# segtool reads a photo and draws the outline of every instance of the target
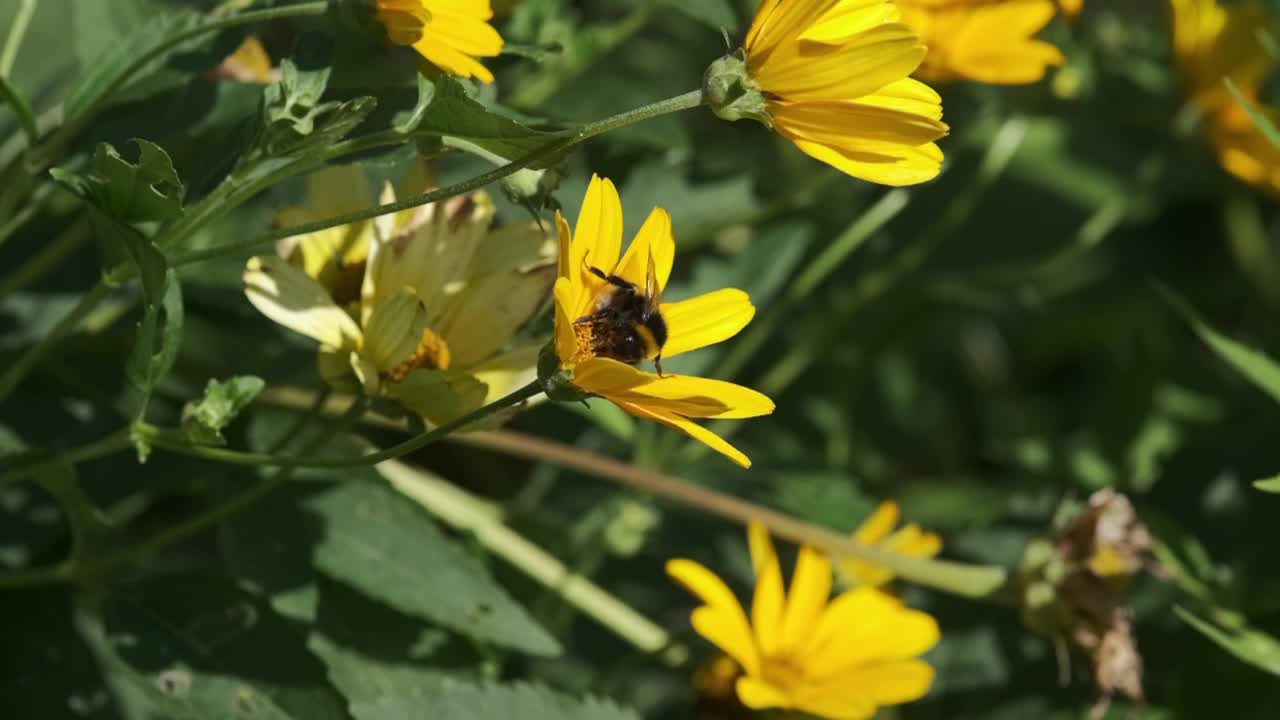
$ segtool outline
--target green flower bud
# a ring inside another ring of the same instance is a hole
[[[572,371],[563,368],[552,341],[545,346],[540,353],[537,367],[539,380],[547,397],[553,401],[560,402],[580,402],[594,396],[574,384]]]
[[[759,86],[751,76],[747,64],[745,51],[740,49],[713,62],[704,75],[704,95],[713,111],[720,118],[730,121],[749,119],[755,120],[771,128],[772,119],[768,112],[767,101]]]

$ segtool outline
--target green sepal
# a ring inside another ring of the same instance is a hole
[[[562,367],[553,342],[549,342],[540,352],[537,367],[539,380],[548,398],[556,402],[580,402],[595,396],[574,384],[572,371]]]
[[[744,50],[740,49],[713,62],[704,75],[703,89],[705,97],[713,112],[722,119],[730,121],[745,119],[755,120],[771,128],[773,124],[766,97],[758,84],[751,76]]]

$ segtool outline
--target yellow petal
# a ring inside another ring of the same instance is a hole
[[[572,235],[568,222],[559,210],[556,210],[556,221],[558,245],[558,277],[570,278],[570,264]]]
[[[783,635],[782,621],[786,601],[780,564],[774,547],[764,526],[759,523],[752,523],[748,530],[749,546],[756,582],[751,612],[751,621],[762,655],[766,657],[775,653],[781,646]]]
[[[545,301],[555,281],[553,268],[547,267],[533,272],[510,271],[481,278],[462,291],[452,304],[447,315],[439,321],[438,331],[448,344],[452,355],[453,367],[469,368],[482,362],[510,344],[517,331],[545,308]]]
[[[715,644],[736,660],[748,674],[758,674],[760,670],[760,658],[746,615],[736,597],[724,582],[710,570],[698,563],[683,559],[673,559],[666,564],[666,573],[703,601],[705,607],[695,611],[694,626],[702,636]]]
[[[906,608],[895,598],[875,588],[861,587],[842,594],[825,609],[804,655],[808,658],[806,667],[811,677],[819,679],[834,678],[855,666],[881,660],[898,660],[914,658],[935,646],[941,637],[937,622],[926,613]]]
[[[754,318],[755,309],[746,293],[736,289],[723,289],[686,300],[661,304],[661,312],[668,328],[668,339],[662,350],[663,358],[670,358],[720,342],[734,336]]]
[[[900,509],[898,503],[892,500],[888,500],[881,503],[853,534],[853,538],[856,542],[868,545],[874,545],[885,539],[897,524],[900,516]]]
[[[426,13],[426,22],[420,30],[420,37],[412,44],[426,59],[447,72],[463,77],[474,77],[486,83],[493,82],[493,75],[475,57],[493,57],[499,55],[504,44],[501,36],[488,22],[493,16],[488,0],[420,0]]]
[[[749,676],[744,676],[737,679],[735,687],[739,700],[747,707],[753,710],[762,710],[772,708],[786,708],[790,706],[790,701],[787,693],[761,678]]]
[[[900,147],[893,154],[853,153],[815,142],[794,140],[797,147],[807,154],[849,175],[873,182],[891,186],[907,186],[926,182],[937,176],[941,169],[943,154],[936,144],[931,143],[915,147]]]
[[[885,96],[872,95],[873,103],[820,101],[784,102],[771,104],[771,113],[780,132],[789,137],[815,141],[853,151],[884,152],[884,146],[918,146],[938,139],[946,135],[949,126],[933,117],[885,106]]]
[[[272,256],[250,257],[243,275],[246,296],[257,309],[275,322],[332,348],[353,350],[360,345],[362,333],[352,318],[332,301],[326,290],[310,277],[280,258]]]
[[[478,408],[483,404],[488,393],[488,386],[469,373],[451,370],[430,370],[418,369],[408,374],[402,381],[384,383],[386,393],[436,426],[448,423]]]
[[[924,40],[932,49],[921,72],[924,76],[944,79],[953,76],[994,84],[1025,84],[1040,81],[1049,66],[1061,64],[1066,59],[1057,47],[1034,37],[1057,13],[1052,0],[1011,0],[1006,2],[974,7],[949,7],[923,12],[931,14],[928,32],[924,33]]]
[[[659,411],[645,407],[624,402],[617,402],[618,406],[634,416],[655,420],[682,431],[716,451],[726,456],[743,468],[751,468],[751,460],[738,449],[714,433],[699,425],[678,415]]]
[[[896,21],[901,17],[896,5],[884,0],[846,0],[837,3],[811,26],[800,35],[800,40],[827,44],[836,44],[886,23]]]
[[[555,322],[554,327],[556,350],[563,366],[569,363],[576,357],[576,337],[572,328],[573,319],[568,313],[573,301],[573,290],[570,279],[563,277],[559,277],[554,286]]]
[[[937,534],[923,531],[917,524],[908,524],[893,534],[882,547],[894,553],[909,557],[934,557],[942,550],[942,540]]]
[[[875,715],[877,706],[866,697],[860,697],[856,688],[836,687],[806,688],[803,694],[796,696],[794,707],[810,715],[828,720],[867,720]]]
[[[426,320],[427,313],[421,301],[412,289],[406,288],[380,302],[373,308],[365,328],[364,342],[360,352],[381,372],[390,372],[412,357],[419,346],[428,327]]]
[[[788,648],[801,648],[814,630],[827,603],[832,588],[832,567],[826,555],[810,547],[801,547],[792,580],[782,623],[783,645]]]
[[[940,121],[943,113],[941,97],[937,92],[924,83],[912,78],[905,78],[882,88],[874,93],[860,97],[855,102],[860,105],[876,106],[930,119]],[[941,128],[947,128],[944,123]]]
[[[648,286],[648,271],[650,255],[652,256],[655,273],[655,288],[659,293],[665,288],[671,272],[675,254],[675,244],[670,214],[662,208],[655,208],[639,231],[613,273],[643,289]]]
[[[774,14],[784,0],[762,0],[747,34],[744,45],[749,51],[765,52],[769,44],[764,41],[767,37],[764,32],[773,19]],[[787,3],[793,8],[797,3]]]
[[[660,412],[678,414],[685,417],[735,419],[755,417],[771,413],[775,408],[773,401],[759,392],[729,382],[693,376],[670,375],[661,377],[609,358],[591,358],[580,363],[575,369],[575,384],[582,388],[615,401],[644,406]]]
[[[569,272],[578,276],[575,304],[569,315],[575,319],[587,314],[590,304],[604,282],[588,271],[593,266],[606,274],[613,272],[618,262],[621,250],[623,227],[622,207],[616,188],[610,180],[593,175],[574,231],[570,255]]]
[[[765,91],[788,101],[817,101],[854,100],[909,76],[920,64],[927,52],[915,32],[905,25],[891,22],[861,34],[837,46],[816,46],[827,48],[826,52],[804,51],[799,43],[783,43],[770,56],[758,63],[750,57],[754,77]]]
[[[797,706],[812,713],[825,708],[836,710],[853,707],[863,709],[868,706],[900,704],[916,700],[927,694],[934,678],[934,669],[921,660],[897,660],[852,668],[820,685],[805,688],[804,692],[796,697]],[[843,717],[868,717],[869,715],[844,715]],[[824,717],[841,717],[830,715]]]

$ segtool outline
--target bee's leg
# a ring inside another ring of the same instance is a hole
[[[655,356],[654,361],[655,368],[658,375],[661,378],[666,377],[663,373],[661,362],[661,353]]]

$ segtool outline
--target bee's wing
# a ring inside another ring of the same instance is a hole
[[[647,314],[656,314],[660,309],[662,289],[658,285],[658,283],[655,260],[651,250],[648,255],[645,285],[645,305]]]

